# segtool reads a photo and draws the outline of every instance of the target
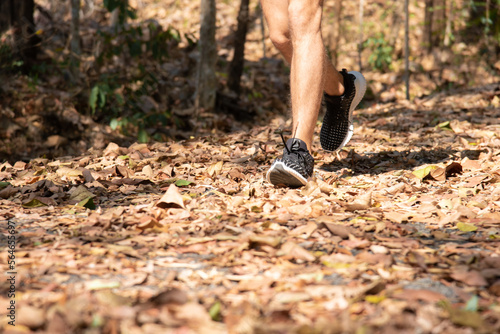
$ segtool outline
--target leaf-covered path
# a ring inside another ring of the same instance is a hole
[[[8,250],[8,221],[16,226],[15,265],[16,327],[8,326],[9,282],[2,278],[0,299],[1,327],[4,332],[91,333],[492,333],[500,331],[500,133],[498,101],[499,86],[449,96],[441,94],[413,103],[378,104],[356,111],[355,135],[347,148],[338,154],[315,150],[316,166],[315,177],[304,189],[276,189],[265,181],[265,171],[283,147],[275,130],[284,125],[280,119],[247,131],[170,143],[138,144],[123,148],[111,143],[104,151],[92,150],[83,156],[0,164],[0,213],[2,250]],[[8,251],[2,251],[0,261],[2,272],[10,271]]]

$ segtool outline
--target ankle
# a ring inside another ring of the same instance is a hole
[[[336,80],[328,82],[325,86],[325,92],[327,95],[334,96],[339,96],[343,95],[345,91],[344,82],[344,78],[339,72],[337,77]]]

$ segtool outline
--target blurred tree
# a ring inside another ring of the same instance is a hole
[[[362,71],[362,55],[364,39],[363,34],[363,29],[364,23],[363,25],[364,13],[364,0],[359,0],[359,31],[358,52],[358,63],[359,71]]]
[[[0,0],[0,34],[12,28],[12,46],[13,52],[22,57],[25,67],[29,67],[36,59],[37,53],[37,44],[39,43],[39,39],[36,34],[33,15],[34,9],[34,0]]]
[[[445,43],[447,23],[451,24],[447,19],[447,0],[425,0],[424,30],[422,35],[423,39],[422,42],[428,54],[436,47],[438,47]]]
[[[209,110],[214,108],[216,99],[217,83],[215,68],[217,57],[217,49],[215,37],[216,23],[216,13],[215,0],[201,0],[201,20],[199,46],[199,55],[197,73],[196,91],[195,98],[195,106],[198,111],[202,110]]]
[[[234,36],[234,53],[233,58],[230,64],[229,70],[228,81],[228,87],[235,93],[239,94],[241,86],[240,84],[244,66],[244,54],[246,38],[248,28],[249,16],[249,0],[241,0],[239,12],[238,17],[238,23],[237,30]]]
[[[71,22],[71,36],[70,49],[71,53],[70,60],[70,70],[73,77],[74,81],[79,81],[79,69],[81,52],[80,43],[80,23],[79,25],[80,17],[80,0],[71,0],[71,15],[72,13]]]
[[[128,6],[129,8],[128,0],[105,0],[108,9],[111,10],[110,27],[116,29],[120,29],[120,27],[125,25],[127,21],[128,13],[127,15]]]
[[[433,6],[434,0],[425,0],[425,5],[424,24],[424,28],[422,37],[423,37],[422,43],[424,46],[426,51],[429,53],[432,51],[432,33],[433,11]]]
[[[334,11],[334,19],[332,27],[328,33],[328,44],[332,62],[337,67],[338,59],[338,54],[339,42],[341,34],[341,28],[342,0],[335,0]]]
[[[405,79],[406,95],[406,99],[410,101],[410,81],[409,58],[410,53],[409,42],[409,17],[410,19],[409,11],[409,0],[405,0],[404,5],[405,19],[404,46],[405,44],[404,50],[405,50],[404,54],[405,60]]]

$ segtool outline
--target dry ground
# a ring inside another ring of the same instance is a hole
[[[103,150],[92,150],[81,156],[64,157],[54,160],[41,159],[0,165],[0,218],[2,226],[1,247],[7,249],[7,220],[16,225],[16,328],[7,325],[8,281],[2,280],[0,299],[3,332],[90,333],[492,333],[500,330],[500,155],[498,85],[458,92],[453,95],[440,94],[414,103],[375,104],[357,111],[355,135],[347,148],[336,155],[316,149],[316,176],[304,188],[295,190],[275,188],[265,181],[265,171],[283,147],[275,130],[288,124],[278,117],[269,124],[244,131],[177,142],[121,147],[113,143]],[[2,272],[8,271],[8,252],[2,252],[0,260]]]

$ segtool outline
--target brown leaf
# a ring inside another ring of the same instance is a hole
[[[445,171],[446,177],[449,177],[458,174],[462,173],[463,169],[462,165],[460,163],[456,162],[452,162],[452,163],[447,166],[446,165]]]
[[[347,248],[348,249],[358,249],[365,248],[370,246],[370,242],[369,241],[365,239],[360,239],[352,236],[351,235],[349,240],[345,240],[340,243],[342,246]]]
[[[84,185],[80,185],[80,186],[73,188],[69,191],[70,196],[69,197],[70,200],[75,202],[79,202],[87,198],[91,197],[92,198],[96,196],[86,188]]]
[[[419,300],[428,302],[432,302],[434,303],[442,300],[446,300],[446,297],[440,293],[429,290],[422,290],[404,289],[404,290],[397,292],[393,295],[394,298],[406,300],[411,301],[417,301]]]
[[[245,176],[241,171],[241,170],[237,168],[233,168],[229,171],[228,175],[236,182],[238,182],[242,180],[245,180]]]
[[[90,183],[95,181],[94,177],[92,175],[91,171],[87,169],[83,169],[82,172],[82,174],[84,178],[86,183]]]
[[[13,169],[20,170],[24,170],[26,168],[27,164],[25,162],[21,161],[18,161],[14,164]]]
[[[9,185],[5,188],[1,190],[0,191],[0,198],[7,199],[9,198],[18,192],[19,192],[19,188],[14,187]]]
[[[128,168],[129,167],[118,165],[120,166],[116,166],[116,170],[117,174],[122,176],[126,178],[131,178],[134,174],[134,172]]]
[[[222,170],[223,166],[223,161],[218,161],[217,163],[213,164],[207,168],[207,172],[210,177],[212,177],[220,174]]]
[[[53,136],[49,136],[44,144],[45,146],[49,147],[53,147],[57,148],[66,143],[67,141],[68,140],[64,137],[57,135],[51,135]]]
[[[315,181],[312,180],[308,182],[307,183],[300,191],[302,196],[316,197],[320,195],[321,194],[321,190],[319,186]]]
[[[104,156],[114,155],[117,156],[120,154],[120,148],[118,144],[112,142],[108,144],[103,153]]]
[[[439,167],[441,168],[437,168],[430,171],[430,176],[434,179],[438,181],[445,181],[446,179],[446,170],[447,169]]]
[[[156,295],[151,298],[147,301],[157,306],[168,304],[172,304],[183,305],[189,301],[187,294],[183,291],[177,288],[171,288]]]
[[[450,276],[454,279],[458,281],[460,281],[468,285],[473,286],[484,286],[488,285],[487,281],[484,278],[478,271],[473,270],[471,271],[457,271],[453,272]]]
[[[310,252],[298,245],[291,241],[289,241],[282,245],[280,251],[276,254],[279,256],[283,256],[286,258],[291,258],[306,261],[313,261],[316,259]]]
[[[154,217],[148,216],[144,216],[140,218],[139,223],[136,227],[142,230],[149,229],[147,228],[161,227],[162,225],[158,223],[158,222]]]
[[[276,247],[280,245],[281,241],[281,237],[276,237],[265,235],[256,235],[254,234],[249,237],[249,240],[253,243],[268,245],[272,247]]]
[[[498,280],[490,286],[488,290],[494,295],[498,297],[500,297],[500,280]]]
[[[156,206],[162,208],[185,208],[184,202],[182,196],[179,192],[178,188],[173,184],[171,184],[166,192],[162,197],[157,203]]]
[[[446,179],[447,178],[456,174],[462,173],[463,168],[461,164],[457,162],[452,162],[452,163],[445,167],[446,168],[441,168],[441,167],[431,170],[429,175],[434,179],[437,181],[445,181]]]
[[[372,204],[372,193],[373,192],[369,191],[362,195],[358,196],[356,200],[351,203],[346,204],[345,207],[347,211],[350,211],[365,210],[370,208]]]
[[[25,326],[31,329],[36,329],[41,327],[45,322],[45,312],[41,309],[26,305],[19,308],[18,313],[18,320],[15,325]]]
[[[348,239],[350,234],[354,234],[354,230],[350,227],[345,225],[340,224],[328,223],[321,223],[321,225],[325,227],[334,235],[340,236],[340,237],[344,239]]]
[[[142,170],[142,174],[143,172],[148,179],[154,178],[153,177],[154,173],[153,170],[150,165],[145,165]]]
[[[464,170],[474,170],[481,169],[481,165],[480,161],[476,160],[471,160],[467,157],[462,160],[461,164]]]

